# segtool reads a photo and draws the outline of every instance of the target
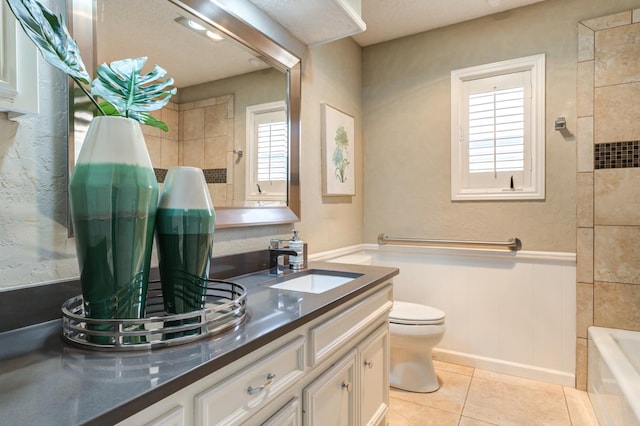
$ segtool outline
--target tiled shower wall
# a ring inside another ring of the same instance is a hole
[[[171,102],[155,116],[169,126],[168,132],[148,126],[142,126],[150,156],[158,178],[162,182],[168,168],[180,165],[197,167],[203,169],[214,206],[225,206],[233,204],[234,126],[234,95],[225,95],[194,102],[177,104]]]
[[[591,325],[640,331],[640,156],[640,9],[581,22],[578,26],[578,79],[577,102],[578,121],[577,174],[577,340],[576,387],[585,390],[587,383],[587,328]]]

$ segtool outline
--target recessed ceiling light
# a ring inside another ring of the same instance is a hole
[[[223,37],[215,32],[210,30],[207,30],[205,34],[206,34],[206,36],[215,41],[222,41],[223,39]]]
[[[192,20],[187,20],[187,23],[189,27],[195,30],[200,31],[205,31],[206,29],[205,27]]]
[[[184,16],[180,16],[174,20],[175,22],[202,36],[205,36],[211,40],[218,42],[224,40],[224,36],[217,31],[213,29],[209,29],[203,25],[193,20],[184,17]]]

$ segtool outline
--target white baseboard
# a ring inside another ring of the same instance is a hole
[[[359,244],[355,245],[349,246],[337,249],[311,254],[308,255],[308,261],[325,261],[354,253],[363,251],[365,245]]]
[[[464,353],[442,349],[434,348],[433,353],[433,357],[435,360],[453,363],[466,366],[533,380],[575,388],[575,375],[562,371],[547,369],[530,365],[515,363],[503,360]]]

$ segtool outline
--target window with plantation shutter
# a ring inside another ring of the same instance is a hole
[[[452,200],[529,199],[544,199],[544,54],[535,56],[458,70],[451,72],[452,102],[452,138],[451,142]]]
[[[468,95],[469,102],[468,121],[469,173],[479,173],[520,172],[524,170],[524,86],[500,90],[495,88],[492,90]]]
[[[287,136],[286,132],[287,124],[285,120],[272,113],[275,116],[267,122],[258,124],[257,131],[257,181],[260,183],[268,183],[272,181],[287,181]]]
[[[247,163],[246,186],[246,200],[286,201],[288,172],[288,144],[286,106],[285,102],[275,102],[266,104],[254,105],[247,108]]]

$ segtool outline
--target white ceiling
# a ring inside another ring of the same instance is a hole
[[[362,32],[366,27],[358,12],[348,3],[361,0],[248,0],[256,7],[286,28],[294,36],[308,46],[314,46]]]
[[[253,58],[255,54],[232,40],[215,43],[177,24],[173,19],[189,15],[168,1],[150,0],[99,0],[97,4],[98,14],[97,47],[100,63],[130,57],[149,56],[145,73],[156,63],[168,70],[168,75],[174,77],[176,87],[183,87],[262,69],[269,66]],[[366,31],[352,36],[362,47],[531,4],[543,0],[360,0]],[[265,9],[266,13],[275,19],[306,44],[315,44],[320,40],[346,36],[357,31],[348,17],[336,18],[340,4],[358,2],[358,0],[245,0]]]
[[[98,63],[109,62],[120,59],[147,56],[148,60],[143,72],[149,72],[155,63],[166,69],[169,76],[174,78],[176,87],[180,88],[259,70],[271,67],[265,63],[257,60],[256,54],[233,40],[226,39],[220,42],[215,42],[175,22],[179,16],[192,16],[168,1],[148,0],[99,0],[97,4],[97,47]]]
[[[446,26],[524,6],[542,1],[543,0],[362,0],[362,17],[367,26],[367,30],[353,37],[362,47]]]
[[[358,33],[352,37],[362,46],[366,46],[489,15],[538,2],[543,0],[247,0],[277,21],[303,42],[311,46]],[[357,4],[361,4],[361,16],[357,16]],[[367,29],[360,33],[363,21]]]

